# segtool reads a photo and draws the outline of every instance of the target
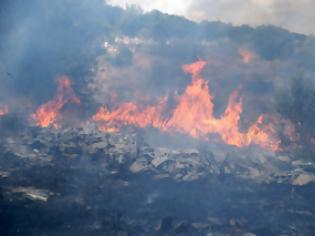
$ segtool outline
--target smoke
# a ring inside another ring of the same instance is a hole
[[[314,34],[315,32],[312,22],[314,22],[315,18],[312,10],[315,6],[315,2],[311,0],[302,0],[298,1],[294,0],[213,0],[181,1],[169,1],[157,0],[153,1],[139,0],[133,0],[129,1],[121,0],[108,0],[107,2],[114,5],[118,5],[123,7],[129,4],[134,4],[138,5],[147,11],[155,9],[171,14],[182,15],[196,21],[208,20],[213,21],[221,21],[238,25],[246,24],[254,26],[265,24],[271,24],[282,27],[294,32],[309,34]]]
[[[206,217],[217,211],[219,216],[227,204],[210,200],[214,193],[214,199],[233,199],[235,194],[242,197],[235,205],[245,209],[243,189],[231,192],[229,187],[234,185],[234,176],[250,179],[249,187],[256,181],[272,182],[282,181],[283,186],[300,174],[299,163],[295,162],[292,172],[288,168],[290,157],[280,163],[274,155],[254,148],[250,151],[226,146],[223,142],[241,147],[251,144],[278,148],[278,139],[269,139],[269,130],[277,123],[272,121],[275,116],[274,98],[277,88],[286,86],[291,77],[301,71],[309,77],[315,74],[315,41],[313,37],[294,33],[272,26],[260,26],[255,28],[245,25],[238,27],[220,22],[194,22],[182,17],[168,15],[157,11],[143,12],[136,8],[123,9],[106,5],[103,0],[9,0],[1,3],[0,28],[0,128],[3,139],[1,144],[4,163],[2,170],[8,171],[9,177],[3,171],[1,179],[5,188],[29,185],[40,188],[47,188],[56,193],[47,203],[34,204],[26,200],[16,202],[15,193],[1,196],[5,212],[0,219],[4,224],[4,232],[16,232],[18,226],[28,224],[27,232],[41,232],[47,228],[53,232],[82,231],[85,226],[97,234],[106,230],[108,210],[112,207],[127,210],[127,222],[139,222],[132,220],[135,215],[139,216],[140,225],[152,221],[152,230],[158,218],[142,221],[157,208],[158,217],[170,213],[182,220],[187,214],[193,223],[208,218],[209,230],[213,227],[221,229],[221,224]],[[112,131],[121,127],[122,135],[102,135],[94,130],[97,120],[97,111],[101,111],[101,122]],[[156,150],[144,144],[182,148],[197,147],[199,151]],[[15,132],[24,129],[24,123],[17,119],[24,116],[33,120],[24,122],[48,128],[25,128],[25,132]],[[243,226],[234,222],[235,214],[230,212],[225,218],[229,233],[232,225]],[[137,183],[138,178],[147,180],[150,173],[156,178],[167,178],[160,181]],[[114,216],[112,224],[116,235],[119,231],[120,216]],[[195,188],[202,203],[210,203],[209,210],[189,200],[197,200]],[[129,124],[147,128],[136,133],[130,132]],[[182,181],[193,181],[180,187],[186,191],[172,191]],[[171,128],[169,134],[157,132],[158,128]],[[235,183],[244,185],[244,193],[254,192],[236,179]],[[134,168],[147,173],[130,175]],[[179,197],[184,195],[182,203],[172,207]],[[192,137],[206,136],[202,141],[188,137],[189,132]],[[12,106],[19,111],[11,117]],[[60,75],[66,75],[59,80],[59,87],[55,80]],[[229,139],[240,137],[241,143]],[[289,205],[293,200],[285,194]],[[242,227],[234,232],[245,233]],[[287,233],[285,223],[281,233]],[[161,125],[156,121],[158,117],[163,121]],[[273,205],[279,203],[278,194]],[[310,108],[315,99],[309,99]],[[177,180],[174,184],[168,180],[173,178]],[[66,128],[54,132],[53,128]],[[140,197],[137,203],[132,196]],[[38,222],[39,215],[46,216]],[[13,134],[7,137],[5,130]],[[257,137],[249,143],[251,136]],[[248,211],[248,219],[252,218]]]
[[[23,99],[34,101],[40,103],[53,95],[54,79],[57,75],[63,74],[67,74],[79,80],[81,75],[86,74],[89,69],[90,65],[94,63],[96,55],[100,49],[99,39],[107,29],[99,24],[93,24],[98,21],[99,5],[103,6],[102,1],[95,0],[87,2],[85,1],[45,1],[33,0],[27,2],[19,0],[15,1],[5,1],[1,3],[1,37],[0,48],[1,52],[0,57],[0,77],[2,90],[9,91],[11,98],[23,97]]]
[[[0,68],[0,105],[13,105],[28,109],[30,114],[34,113],[37,107],[53,98],[56,86],[55,78],[63,74],[72,79],[74,92],[81,100],[82,110],[86,110],[85,117],[90,117],[100,105],[113,106],[118,103],[132,101],[153,103],[165,95],[170,100],[183,92],[190,82],[190,78],[179,69],[184,64],[189,64],[199,59],[207,61],[207,65],[202,75],[208,83],[213,96],[214,116],[219,117],[224,111],[227,105],[229,95],[237,88],[241,93],[244,108],[241,119],[245,130],[262,112],[274,112],[273,101],[275,90],[279,87],[285,86],[292,75],[302,72],[308,76],[314,74],[315,41],[313,37],[294,33],[274,26],[259,26],[255,28],[245,25],[237,27],[220,22],[194,22],[182,17],[164,14],[158,11],[144,12],[136,8],[123,9],[105,4],[103,0],[81,1],[67,0],[48,1],[32,0],[27,3],[21,0],[4,2],[1,17]],[[231,5],[228,1],[218,1],[211,6],[214,10],[216,5],[224,6],[228,12],[242,5],[240,0]],[[188,1],[181,8],[197,9],[202,6],[206,11],[209,4],[200,1],[192,3]],[[275,8],[274,1],[256,2],[250,1],[250,7],[259,4],[265,7]],[[174,8],[176,3],[169,3],[168,8]],[[152,1],[151,9],[157,8]]]
[[[200,58],[207,61],[207,66],[203,73],[205,79],[209,81],[209,86],[214,95],[215,115],[219,116],[225,109],[229,95],[236,89],[240,87],[246,111],[250,111],[253,117],[263,111],[273,110],[272,103],[273,94],[278,83],[282,83],[292,75],[298,73],[301,67],[293,59],[296,51],[304,45],[302,39],[285,31],[270,27],[264,27],[248,32],[233,28],[234,32],[225,31],[222,35],[212,38],[204,32],[204,25],[195,25],[194,33],[188,36],[179,34],[175,31],[164,39],[156,38],[151,34],[142,35],[143,29],[155,31],[152,27],[139,25],[134,37],[118,36],[112,40],[104,43],[105,47],[104,55],[98,59],[98,63],[95,67],[95,73],[88,81],[89,94],[93,96],[95,103],[108,105],[126,101],[137,101],[146,97],[153,98],[166,96],[175,91],[180,95],[191,80],[180,70],[181,64],[190,63]],[[271,31],[274,39],[269,45],[265,45],[264,37],[269,37]],[[151,14],[147,15],[140,14],[137,18],[151,17]],[[169,27],[179,27],[179,22],[182,23],[180,20]],[[251,56],[244,61],[244,52]],[[213,29],[209,34],[214,34]],[[221,26],[218,22],[215,26]]]

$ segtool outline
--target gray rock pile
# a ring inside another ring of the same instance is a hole
[[[76,232],[85,235],[247,235],[312,235],[315,229],[315,203],[313,199],[315,180],[315,163],[296,159],[287,153],[276,154],[254,146],[244,149],[228,146],[221,143],[205,144],[178,148],[148,145],[143,135],[131,130],[116,134],[100,133],[91,124],[81,128],[58,130],[51,129],[29,128],[13,135],[0,137],[0,226],[7,225],[0,230],[1,235],[15,235],[18,227],[22,235],[62,235]],[[39,215],[47,215],[39,220]]]

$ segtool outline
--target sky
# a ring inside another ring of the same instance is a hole
[[[271,24],[282,27],[294,32],[309,34],[315,34],[315,16],[314,12],[315,6],[315,0],[107,0],[107,3],[112,5],[124,7],[135,4],[139,6],[145,11],[156,9],[166,13],[184,16],[192,20],[197,21],[207,20],[214,21],[218,20],[224,22],[231,23],[234,25],[248,24],[254,26],[265,24]]]

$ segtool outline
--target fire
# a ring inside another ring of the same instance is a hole
[[[108,132],[116,132],[125,126],[131,125],[142,128],[151,127],[159,129],[165,132],[175,131],[180,133],[187,134],[195,138],[200,138],[209,139],[209,134],[218,134],[225,143],[241,147],[247,146],[253,144],[261,145],[261,147],[275,151],[279,149],[280,142],[276,137],[276,132],[272,125],[265,124],[263,114],[245,133],[240,131],[239,126],[240,116],[243,110],[242,101],[237,90],[230,95],[227,106],[224,113],[218,118],[214,117],[213,112],[213,96],[209,89],[208,82],[200,75],[206,65],[205,61],[200,60],[192,64],[182,66],[184,72],[192,75],[192,83],[186,87],[185,91],[176,98],[176,106],[168,117],[164,116],[167,104],[167,97],[162,97],[156,105],[146,105],[129,102],[121,104],[110,111],[102,106],[92,118],[93,121],[98,123],[100,130]]]
[[[57,79],[58,83],[58,87],[57,92],[54,99],[40,106],[37,110],[32,116],[38,126],[45,127],[47,127],[51,125],[56,128],[58,127],[58,119],[60,115],[60,113],[63,107],[68,103],[72,103],[79,104],[80,102],[79,98],[77,98],[71,86],[71,82],[69,78],[66,76],[62,76]]]
[[[3,116],[9,113],[9,110],[8,106],[0,106],[0,116]]]
[[[252,143],[255,143],[266,149],[269,149],[275,151],[280,150],[280,145],[281,143],[277,136],[277,132],[272,123],[267,123],[267,125],[264,121],[265,117],[264,115],[260,115],[255,123],[251,126],[246,134],[246,144],[248,145]]]
[[[108,132],[116,132],[124,125],[133,125],[138,127],[143,128],[150,126],[157,128],[161,128],[163,125],[163,121],[160,116],[162,113],[166,103],[166,98],[162,98],[157,106],[147,106],[137,105],[136,103],[130,102],[124,103],[122,104],[112,111],[108,111],[105,107],[101,107],[98,111],[91,119],[95,121],[100,121],[100,125],[99,127],[101,131]]]
[[[239,53],[244,63],[248,64],[249,63],[250,63],[253,57],[252,53],[247,50],[243,49],[241,49],[240,48]]]

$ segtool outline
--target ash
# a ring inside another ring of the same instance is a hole
[[[0,137],[0,235],[201,235],[212,236],[235,235],[250,236],[259,235],[312,235],[315,231],[315,163],[300,161],[286,153],[275,154],[254,146],[245,149],[241,149],[220,143],[191,145],[186,147],[174,147],[148,144],[146,137],[136,132],[127,131],[116,134],[100,133],[93,127],[87,125],[81,128],[58,130],[31,127]]]

